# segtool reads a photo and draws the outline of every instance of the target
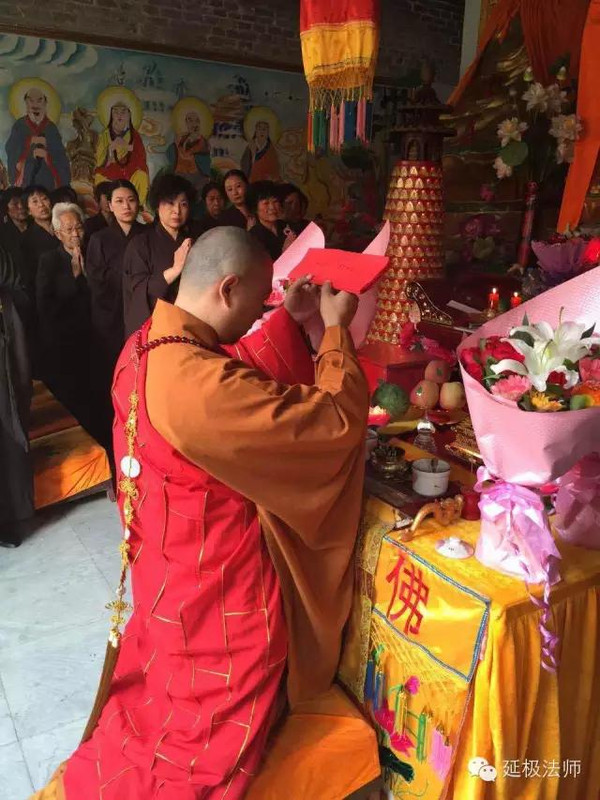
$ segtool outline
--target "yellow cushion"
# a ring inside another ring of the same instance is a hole
[[[253,782],[245,800],[303,800],[316,797],[320,800],[342,800],[375,780],[380,774],[377,739],[373,729],[339,687],[333,687],[330,691],[314,700],[298,705],[285,721],[271,743],[263,768]]]

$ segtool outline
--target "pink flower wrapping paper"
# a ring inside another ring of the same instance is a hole
[[[582,458],[590,453],[600,452],[600,408],[589,408],[576,411],[550,412],[527,412],[518,408],[515,403],[493,395],[467,373],[460,365],[471,418],[481,455],[490,473],[503,480],[526,486],[539,487],[560,478]],[[562,319],[600,325],[600,268],[596,268],[536,297],[485,324],[461,343],[458,349],[459,359],[463,350],[477,345],[480,339],[493,335],[506,336],[510,329],[521,324],[525,313],[531,323],[546,321],[555,327],[562,307]]]
[[[600,407],[574,411],[550,412],[529,412],[519,409],[515,402],[492,394],[466,372],[461,363],[461,369],[471,420],[485,468],[480,469],[479,483],[482,524],[476,551],[477,558],[488,567],[522,578],[527,584],[544,583],[542,599],[531,594],[532,602],[541,609],[540,630],[542,645],[542,664],[548,671],[555,671],[557,638],[551,626],[550,589],[560,578],[558,566],[560,556],[552,536],[542,502],[536,494],[525,487],[539,488],[562,477],[582,459],[592,453],[600,453]],[[522,324],[525,314],[531,325],[544,320],[555,328],[562,310],[562,320],[583,323],[588,327],[600,321],[600,269],[596,268],[538,296],[485,324],[462,342],[458,349],[459,364],[462,350],[478,345],[480,339],[492,336],[507,336],[510,329]]]

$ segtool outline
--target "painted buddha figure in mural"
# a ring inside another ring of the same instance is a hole
[[[11,185],[22,187],[36,184],[43,186],[49,191],[70,183],[70,166],[60,134],[53,118],[57,121],[60,115],[60,102],[56,93],[50,85],[40,80],[32,81],[26,86],[27,81],[21,81],[13,87],[9,97],[9,106],[15,117],[19,113],[17,109],[23,109],[25,114],[16,119],[6,145],[9,178]],[[24,93],[19,98],[17,94],[24,89]]]
[[[214,122],[212,114],[207,105],[200,100],[191,97],[180,100],[173,109],[172,120],[176,136],[174,143],[168,148],[167,155],[173,172],[189,180],[200,192],[210,179],[211,160],[210,149],[208,139],[212,133]]]
[[[247,176],[250,182],[269,180],[277,182],[281,180],[279,160],[275,146],[275,142],[279,137],[280,127],[278,121],[273,112],[265,108],[254,108],[248,114],[244,122],[244,131],[248,141],[248,145],[242,157],[241,164],[242,169]]]
[[[113,103],[108,106],[108,120],[105,128],[99,136],[96,153],[96,167],[94,175],[94,181],[96,185],[105,181],[128,180],[136,187],[142,206],[145,202],[149,186],[149,176],[145,149],[141,137],[136,128],[141,121],[141,108],[137,99],[133,93],[120,87],[114,91]],[[110,87],[101,94],[98,103],[98,112],[101,119],[106,115],[106,103],[111,101],[108,93],[115,87]]]

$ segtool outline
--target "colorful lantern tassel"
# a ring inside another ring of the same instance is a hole
[[[356,138],[362,142],[366,142],[366,100],[364,97],[358,101],[357,106]]]
[[[345,140],[345,116],[346,112],[345,105],[345,101],[342,100],[339,107],[338,118],[338,150],[341,151],[343,145]]]
[[[329,137],[329,144],[330,148],[334,153],[337,149],[338,145],[338,130],[339,120],[338,113],[333,103],[330,110]]]

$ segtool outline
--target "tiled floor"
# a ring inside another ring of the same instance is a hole
[[[114,594],[118,578],[120,526],[116,506],[102,496],[63,506],[40,515],[35,532],[16,550],[0,549],[0,800],[26,800],[33,790],[42,787],[54,769],[78,744],[90,711],[100,675],[109,625],[109,613],[104,607]]]

